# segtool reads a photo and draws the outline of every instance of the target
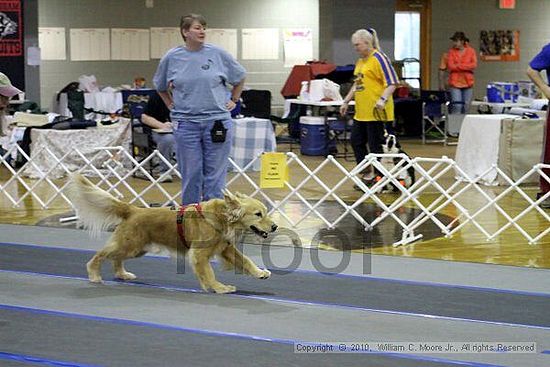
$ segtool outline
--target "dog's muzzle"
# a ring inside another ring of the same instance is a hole
[[[256,226],[252,225],[251,224],[250,228],[254,233],[264,238],[267,238],[268,236],[268,232],[258,229]],[[278,227],[277,225],[273,224],[271,227],[271,232],[274,232]]]

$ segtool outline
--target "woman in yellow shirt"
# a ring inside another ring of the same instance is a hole
[[[351,37],[351,41],[360,58],[357,60],[354,72],[355,81],[340,108],[340,112],[343,116],[347,111],[349,102],[355,97],[355,109],[354,122],[351,133],[351,141],[357,164],[361,162],[368,153],[383,153],[382,148],[384,141],[384,131],[386,123],[394,120],[394,107],[392,95],[398,83],[398,77],[388,57],[380,50],[379,41],[375,29],[358,29]],[[372,177],[366,177],[367,180],[373,178],[375,173],[371,173]]]

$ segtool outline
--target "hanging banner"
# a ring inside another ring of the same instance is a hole
[[[22,20],[21,0],[0,0],[0,56],[21,56],[23,53]]]
[[[519,61],[520,56],[519,35],[519,30],[482,30],[480,33],[480,59],[483,61]]]
[[[0,0],[0,71],[7,75],[13,84],[20,89],[25,90],[25,63],[23,19],[23,2],[20,0]]]

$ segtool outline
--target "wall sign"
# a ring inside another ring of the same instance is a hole
[[[519,61],[520,52],[519,43],[519,30],[482,30],[480,33],[480,59],[484,61]]]
[[[23,30],[21,2],[20,0],[0,0],[0,56],[23,56]]]
[[[499,0],[499,8],[502,9],[515,9],[516,1],[514,0]]]

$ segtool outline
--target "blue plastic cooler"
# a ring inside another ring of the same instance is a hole
[[[327,138],[327,128],[325,125],[325,117],[309,116],[300,116],[300,136],[301,154],[313,156],[323,156],[327,155],[332,151],[336,149],[336,142],[332,139]],[[329,118],[329,120],[337,120],[334,118]]]
[[[487,101],[493,103],[516,102],[518,95],[518,87],[517,83],[501,82],[493,82],[487,85]]]

